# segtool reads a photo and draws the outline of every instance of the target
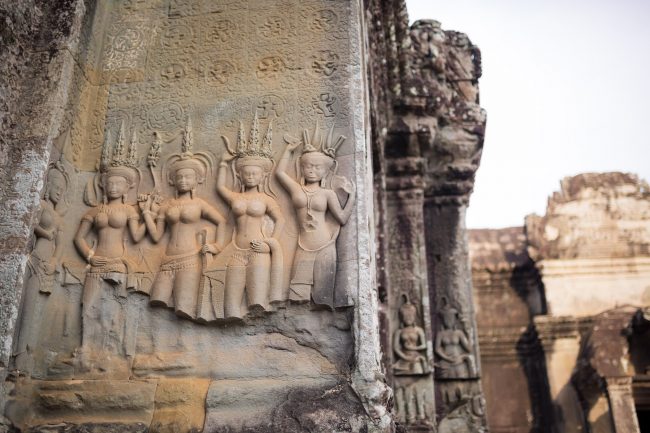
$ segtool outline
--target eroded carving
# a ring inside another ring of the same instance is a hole
[[[304,129],[302,142],[289,136],[284,137],[287,145],[278,165],[276,175],[278,180],[290,195],[298,218],[299,229],[298,248],[294,259],[289,298],[294,301],[307,302],[311,299],[316,304],[332,307],[341,306],[337,301],[334,288],[337,262],[336,242],[341,226],[346,224],[352,212],[355,198],[355,187],[346,178],[336,175],[336,152],[346,138],[341,135],[333,142],[333,126],[329,131],[328,135],[324,138],[317,125],[312,136]],[[303,149],[297,165],[298,181],[287,174],[288,165],[293,153],[302,143]],[[341,200],[339,194],[347,196]]]
[[[401,327],[394,332],[393,341],[393,348],[397,359],[393,366],[393,375],[422,375],[427,374],[431,371],[426,356],[427,342],[423,328],[417,325],[417,307],[406,299],[399,310],[399,315]]]
[[[154,105],[147,113],[147,118],[149,126],[154,130],[170,131],[174,129],[179,125],[182,125],[182,122],[185,117],[183,108],[178,102],[172,102],[167,101],[163,102],[160,102]]]
[[[255,112],[260,119],[267,119],[271,116],[271,119],[282,116],[284,114],[286,107],[286,102],[279,96],[273,94],[269,94],[263,96],[259,98],[255,107]]]
[[[404,424],[419,424],[430,425],[428,421],[428,416],[427,405],[429,401],[426,391],[418,387],[416,383],[404,386],[398,387],[395,392],[395,408],[398,421]]]
[[[334,106],[337,100],[336,96],[328,92],[325,92],[316,97],[312,98],[312,104],[314,108],[317,112],[325,117],[335,117],[336,113]]]
[[[129,271],[135,266],[123,241],[128,235],[135,244],[144,238],[145,226],[139,222],[139,213],[129,199],[129,190],[136,189],[141,177],[137,168],[136,139],[135,134],[127,148],[124,135],[123,123],[115,146],[111,149],[111,134],[107,131],[100,162],[99,172],[87,186],[85,197],[87,203],[93,206],[83,217],[74,239],[77,250],[88,264],[83,290],[82,313],[81,367],[92,372],[96,369],[104,371],[125,367],[112,359],[116,356],[133,355],[135,347],[127,347],[127,333],[132,331],[126,319],[125,301],[129,290],[138,290],[137,280],[129,278]],[[95,240],[91,245],[87,239],[91,234]]]
[[[312,27],[317,30],[324,31],[332,31],[338,22],[338,17],[334,11],[326,9],[324,9],[316,12],[314,17],[312,21]]]
[[[314,74],[323,76],[328,77],[332,76],[340,67],[340,60],[338,55],[334,52],[326,50],[321,50],[314,54],[311,59],[311,69]]]
[[[57,276],[61,274],[61,258],[63,250],[63,244],[62,234],[64,226],[64,218],[68,204],[67,192],[70,186],[70,178],[61,161],[51,164],[46,175],[46,184],[37,222],[34,228],[34,245],[27,264],[28,274],[26,279],[20,331],[14,353],[16,357],[15,365],[18,370],[31,372],[33,365],[33,352],[37,343],[39,329],[42,322],[42,307],[47,298],[43,296],[52,293]]]
[[[256,76],[261,79],[275,79],[288,68],[285,60],[279,56],[270,56],[261,59],[257,65]]]
[[[467,333],[464,329],[458,329],[457,326],[460,316],[458,310],[449,304],[447,299],[443,298],[442,302],[443,306],[439,314],[442,321],[442,328],[437,332],[435,342],[435,352],[438,358],[436,365],[436,376],[442,378],[468,378],[476,375],[476,365]]]

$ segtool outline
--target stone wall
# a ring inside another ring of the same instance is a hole
[[[3,286],[3,380],[8,368],[6,415],[17,429],[40,431],[87,429],[114,431],[386,431],[392,423],[387,406],[389,390],[381,379],[373,253],[373,217],[366,116],[361,3],[290,2],[144,1],[6,4],[3,15],[9,25],[2,35],[8,58],[2,89],[5,168],[17,181],[3,183],[3,240]],[[307,195],[306,214],[292,204],[295,195]],[[194,172],[194,180],[181,180],[183,170]],[[249,171],[261,179],[243,179]],[[188,206],[200,206],[197,217]],[[315,240],[314,231],[329,238]]]
[[[481,156],[486,118],[479,104],[480,51],[463,33],[444,31],[438,22],[426,19],[409,26],[404,0],[353,2],[308,1],[93,0],[61,2],[1,2],[3,73],[0,83],[2,130],[0,149],[5,177],[16,181],[1,184],[1,330],[2,406],[12,428],[32,432],[131,431],[299,432],[485,431],[486,421],[465,224],[465,211]]]
[[[51,149],[60,135],[66,96],[72,80],[75,60],[72,54],[76,52],[87,5],[80,1],[41,2],[37,1],[7,1],[0,4],[0,18],[3,23],[0,33],[0,50],[3,60],[0,71],[0,174],[4,180],[0,186],[0,234],[2,255],[0,261],[0,377],[5,389],[5,382],[14,340],[14,329],[20,307],[21,292],[30,247],[31,229],[37,208]],[[2,392],[0,398],[3,407],[6,392]]]

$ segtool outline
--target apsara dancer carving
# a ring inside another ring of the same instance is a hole
[[[242,318],[242,305],[245,297],[248,310],[252,312],[269,309],[269,302],[280,302],[285,300],[282,291],[283,255],[277,237],[284,227],[285,221],[270,185],[269,178],[273,165],[271,144],[272,140],[272,128],[270,124],[261,144],[259,139],[258,120],[256,115],[247,141],[241,123],[237,139],[237,148],[232,149],[227,138],[222,136],[227,151],[221,161],[217,181],[217,191],[230,207],[235,219],[235,228],[231,242],[224,250],[222,259],[227,260],[224,294],[224,314],[226,318]],[[234,176],[235,190],[228,189],[226,183],[229,164]],[[267,229],[267,215],[274,222],[272,230]],[[213,252],[213,245],[207,245],[205,251]]]
[[[127,151],[124,141],[124,125],[122,123],[119,136],[112,153],[110,146],[110,133],[107,132],[101,156],[99,172],[88,186],[85,197],[86,203],[95,206],[83,216],[74,240],[76,248],[89,264],[84,283],[82,303],[82,365],[87,369],[97,368],[101,370],[112,363],[111,359],[115,354],[121,357],[133,355],[132,350],[126,347],[126,314],[122,300],[126,298],[128,289],[138,289],[128,276],[132,265],[127,254],[125,241],[127,232],[135,244],[145,236],[145,226],[139,222],[140,216],[134,205],[128,202],[129,191],[137,186],[140,180],[140,173],[137,167],[135,132]],[[88,245],[87,237],[92,233],[96,236],[95,247]],[[101,189],[102,203],[97,203],[96,198]]]
[[[305,129],[303,133],[303,148],[297,169],[299,181],[294,180],[286,172],[292,153],[301,145],[300,140],[285,136],[287,146],[278,164],[276,175],[280,183],[289,193],[297,214],[299,227],[298,248],[294,259],[289,298],[294,301],[307,302],[312,299],[315,304],[327,306],[333,308],[340,305],[335,294],[335,284],[337,261],[336,242],[341,226],[346,224],[351,215],[355,199],[354,185],[341,176],[336,176],[336,152],[346,137],[340,136],[333,143],[333,126],[325,138],[321,137],[317,124],[312,138]],[[343,207],[334,188],[342,189],[348,196]]]
[[[225,225],[225,218],[211,205],[197,196],[197,187],[205,182],[212,168],[211,157],[204,152],[192,152],[192,136],[191,125],[189,117],[183,136],[181,153],[172,155],[165,164],[168,183],[175,188],[175,197],[168,199],[158,207],[155,193],[148,196],[143,212],[147,229],[154,242],[159,242],[167,229],[170,235],[160,269],[152,285],[150,304],[173,308],[179,317],[193,319],[197,318],[198,299],[203,269],[201,258],[201,249],[206,243],[200,223],[205,220],[217,226],[216,242],[210,252],[217,253],[223,244]]]

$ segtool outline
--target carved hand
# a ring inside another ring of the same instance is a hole
[[[46,262],[43,264],[44,268],[44,269],[47,274],[51,274],[55,272],[56,270],[56,263],[50,262]]]
[[[150,194],[139,194],[137,198],[137,200],[140,211],[150,210],[150,201],[149,203]]]
[[[300,140],[292,137],[287,134],[287,135],[284,136],[284,141],[287,143],[286,150],[292,152],[298,147],[300,146]]]
[[[213,254],[217,254],[221,251],[217,245],[218,244],[206,244],[202,246],[201,251],[202,254],[206,254],[208,253]]]
[[[89,261],[92,266],[104,266],[107,262],[107,258],[102,256],[92,256]]]
[[[151,202],[150,205],[150,209],[153,213],[157,214],[160,208],[160,204],[162,201],[162,197],[156,194],[152,194],[150,197]]]
[[[356,191],[356,189],[355,184],[346,179],[345,180],[341,186],[342,189],[350,195],[354,195]]]
[[[259,240],[252,240],[250,244],[253,251],[260,253],[266,253],[270,252],[270,247],[265,241]]]

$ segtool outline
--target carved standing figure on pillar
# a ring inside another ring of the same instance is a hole
[[[333,143],[333,126],[326,138],[322,138],[317,124],[312,138],[306,129],[303,133],[303,148],[297,169],[299,181],[294,180],[286,172],[293,152],[301,145],[300,140],[285,136],[287,146],[278,164],[276,175],[279,182],[289,193],[297,214],[299,227],[298,246],[294,260],[289,299],[294,301],[307,302],[311,299],[316,305],[323,305],[333,308],[348,305],[347,300],[339,300],[335,293],[335,284],[337,261],[336,242],[341,226],[346,224],[351,215],[355,199],[355,186],[342,176],[336,176],[336,152],[345,139],[342,135]],[[339,189],[348,195],[343,207],[335,189]]]
[[[34,243],[32,252],[27,263],[28,275],[26,279],[20,330],[15,351],[16,357],[16,369],[24,371],[32,371],[32,354],[41,322],[43,302],[52,291],[59,270],[63,248],[61,236],[63,230],[66,207],[66,193],[70,184],[70,180],[61,160],[50,165],[46,178],[46,185],[38,216],[38,221],[34,228]]]
[[[226,318],[242,318],[241,308],[245,297],[249,312],[268,310],[270,303],[285,301],[282,291],[283,269],[283,254],[277,238],[284,226],[285,221],[270,185],[270,174],[273,168],[272,151],[272,128],[270,124],[261,144],[259,140],[258,119],[255,114],[250,134],[246,141],[241,121],[236,148],[232,149],[227,138],[222,135],[227,151],[221,160],[217,181],[217,190],[219,194],[230,207],[235,219],[235,228],[232,240],[223,253],[223,259],[227,261],[224,294],[224,313]],[[234,178],[235,190],[229,189],[226,184],[229,162]],[[267,229],[267,215],[273,222],[273,230]],[[212,245],[207,245],[204,250],[212,252]]]
[[[202,250],[206,243],[206,234],[201,228],[201,221],[205,220],[217,226],[216,243],[212,244],[211,252],[215,254],[222,248],[225,235],[225,219],[216,208],[197,196],[197,187],[205,182],[212,166],[210,156],[204,152],[192,152],[192,137],[191,124],[189,118],[183,135],[181,153],[172,155],[165,164],[168,183],[175,188],[175,197],[167,200],[158,207],[156,193],[149,195],[144,205],[143,214],[147,229],[153,241],[159,242],[168,228],[170,235],[160,269],[152,285],[150,304],[173,308],[177,316],[196,320],[201,282],[203,277]]]
[[[430,370],[426,356],[427,345],[424,330],[416,324],[417,316],[417,307],[407,300],[399,309],[400,322],[401,328],[395,331],[393,339],[393,349],[397,358],[396,362],[392,366],[394,375],[421,375],[428,374]]]
[[[468,378],[477,375],[475,361],[471,351],[470,341],[465,330],[456,328],[459,317],[458,310],[450,305],[444,296],[442,299],[443,306],[440,315],[442,322],[442,328],[437,333],[435,341],[435,352],[438,357],[438,361],[436,364],[436,376],[443,378]]]
[[[126,347],[126,334],[129,330],[124,304],[129,289],[138,289],[128,276],[132,265],[126,249],[127,232],[135,244],[145,236],[145,226],[139,222],[140,216],[135,206],[128,202],[129,191],[138,185],[141,176],[137,167],[135,133],[127,151],[124,141],[124,124],[111,155],[110,135],[107,131],[101,157],[99,172],[86,188],[85,203],[95,206],[83,216],[73,242],[79,253],[89,264],[85,279],[82,300],[82,337],[81,358],[82,368],[89,370],[98,369],[104,371],[121,364],[110,362],[113,357],[133,356],[133,348]],[[87,237],[93,233],[95,238],[94,247],[89,246]],[[101,202],[97,203],[97,195],[103,196]]]

